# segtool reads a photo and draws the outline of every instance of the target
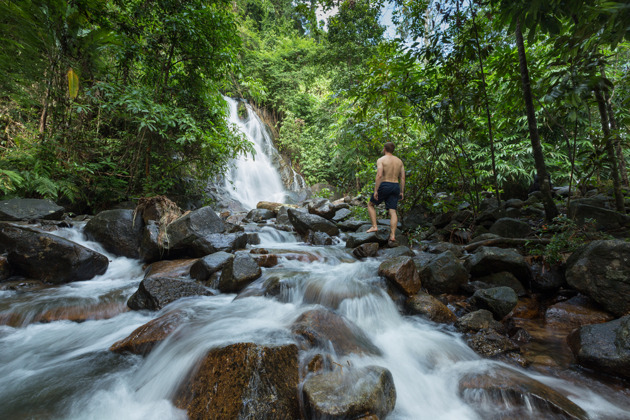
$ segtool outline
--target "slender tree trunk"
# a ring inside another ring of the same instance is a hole
[[[493,178],[495,190],[495,195],[496,195],[499,208],[501,207],[501,203],[500,192],[498,182],[498,177],[496,168],[495,151],[495,146],[493,136],[492,123],[488,95],[482,56],[477,27],[475,20],[475,13],[473,10],[472,19],[473,27],[475,35],[475,40],[482,81],[482,87],[484,95],[487,121],[490,144],[492,169],[493,173]]]
[[[617,158],[619,165],[619,172],[621,181],[626,188],[630,185],[628,176],[626,163],[618,131],[618,127],[612,105],[612,101],[608,89],[604,89],[603,95],[605,100],[609,123],[610,123],[610,127],[613,131],[614,138],[613,139],[615,150],[617,154]],[[600,70],[602,78],[606,78],[605,70],[603,64],[600,64]]]
[[[600,88],[596,87],[594,91],[600,115],[602,130],[605,137],[605,145],[608,159],[610,164],[613,181],[615,202],[617,211],[625,213],[624,197],[621,188],[621,184],[619,176],[619,165],[616,158],[613,141],[611,134],[606,106],[604,98]]]
[[[543,198],[543,203],[545,210],[545,217],[547,221],[552,221],[559,213],[551,195],[551,187],[547,173],[544,157],[537,127],[537,123],[534,109],[531,88],[531,84],[529,76],[523,37],[521,29],[521,23],[519,18],[516,25],[516,39],[522,84],[523,93],[528,121],[528,125],[533,155]]]

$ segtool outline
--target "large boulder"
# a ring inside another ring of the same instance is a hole
[[[183,280],[179,278],[163,277],[152,277],[143,279],[137,291],[130,297],[127,303],[128,307],[133,310],[140,310],[144,309],[153,310],[158,310],[170,303],[181,298],[196,296],[211,296],[214,294],[203,286],[191,280]]]
[[[355,248],[361,245],[368,243],[377,243],[381,245],[387,243],[388,239],[388,235],[385,231],[381,230],[376,232],[353,233],[346,235],[346,248]]]
[[[580,365],[621,377],[630,378],[630,315],[608,322],[600,324],[582,326],[571,333],[567,340],[572,351]]]
[[[247,245],[248,237],[247,233],[243,232],[235,232],[233,233],[217,233],[204,235],[194,240],[188,248],[188,252],[191,256],[200,257],[210,254],[222,251],[232,251],[240,249],[244,249]]]
[[[288,211],[289,220],[296,230],[299,233],[303,235],[308,233],[309,230],[316,232],[324,232],[331,236],[339,235],[339,230],[336,225],[323,217],[313,214],[308,213],[295,209],[289,208]]]
[[[308,418],[319,419],[352,419],[373,416],[377,418],[385,418],[394,408],[396,400],[396,392],[392,375],[387,369],[377,366],[368,366],[361,368],[345,368],[309,376],[304,383],[303,390],[303,397],[305,408]]]
[[[334,222],[338,223],[343,221],[347,219],[352,214],[351,210],[350,210],[346,208],[342,208],[337,210],[331,220]]]
[[[431,293],[435,294],[450,293],[454,293],[458,292],[460,288],[468,282],[468,273],[464,266],[455,255],[450,251],[446,251],[431,260],[420,272],[423,286]]]
[[[385,259],[387,259],[401,256],[405,256],[414,257],[415,255],[414,251],[407,246],[400,245],[402,246],[398,246],[391,248],[383,248],[378,251],[378,257]]]
[[[256,208],[259,209],[269,210],[273,212],[274,214],[278,214],[279,209],[284,206],[284,204],[275,202],[261,201],[262,202],[258,202]]]
[[[261,276],[262,272],[261,269],[255,260],[248,254],[239,251],[233,259],[223,266],[220,279],[217,287],[221,292],[228,293],[234,293],[239,291]]]
[[[480,277],[499,272],[506,271],[511,273],[523,284],[529,284],[531,277],[531,271],[523,256],[513,249],[505,249],[494,247],[487,247],[483,246],[478,248],[472,256],[467,261],[467,265],[472,276]]]
[[[56,220],[60,220],[64,212],[64,208],[47,199],[27,199],[15,198],[13,199],[0,201],[0,220],[7,221],[26,221],[35,219]]]
[[[479,309],[486,309],[492,312],[496,318],[500,320],[508,314],[515,308],[518,301],[518,297],[512,288],[503,286],[477,290],[471,298],[471,303]]]
[[[576,420],[587,420],[589,417],[585,411],[559,392],[548,386],[513,369],[497,365],[497,367],[487,372],[465,374],[460,380],[459,387],[460,394],[465,401],[478,408],[481,418],[503,418],[507,419],[526,418],[558,418]],[[497,407],[501,407],[501,415],[497,417]],[[482,405],[477,403],[481,400],[489,402]]]
[[[125,338],[116,342],[110,347],[110,351],[118,353],[129,353],[141,355],[146,355],[156,346],[168,337],[185,319],[185,314],[180,311],[171,311],[139,327]]]
[[[255,208],[257,209],[253,209],[247,214],[246,219],[252,222],[257,223],[264,222],[275,217],[276,213],[269,209],[259,208]]]
[[[224,267],[232,263],[235,255],[225,252],[216,252],[218,253],[211,254],[197,260],[190,268],[190,276],[198,281],[204,282],[208,280],[210,276]]]
[[[148,263],[159,261],[162,257],[164,253],[164,248],[162,240],[160,236],[160,229],[157,223],[153,220],[149,220],[142,230],[142,235],[140,240],[139,253],[139,257],[144,261]]]
[[[426,293],[420,293],[405,300],[405,306],[408,312],[413,315],[419,315],[425,317],[434,322],[439,323],[453,323],[457,321],[457,318],[449,308],[436,298]]]
[[[492,313],[489,310],[481,309],[474,312],[469,313],[461,317],[457,320],[456,325],[462,332],[475,332],[486,329],[502,330],[503,326],[500,322],[495,320]]]
[[[359,259],[376,256],[376,255],[379,250],[379,244],[375,242],[365,243],[360,245],[353,249],[352,253],[355,257]]]
[[[86,224],[84,232],[89,239],[101,243],[107,251],[119,256],[123,256],[131,258],[140,258],[140,252],[139,251],[141,243],[144,223],[140,214],[136,214],[134,220],[134,210],[115,209],[113,210],[107,210],[99,213]]]
[[[333,240],[327,233],[323,232],[309,232],[308,237],[308,242],[316,246],[326,246],[331,245],[333,244]]]
[[[330,200],[324,199],[318,199],[308,205],[308,212],[322,217],[328,219],[332,219],[335,215],[338,208],[329,201]]]
[[[413,296],[421,289],[421,281],[413,259],[407,256],[402,256],[391,259],[384,262],[379,266],[378,275],[383,276],[402,291],[407,296]]]
[[[337,355],[344,355],[352,353],[363,354],[371,354],[380,355],[380,351],[361,330],[361,329],[350,321],[329,310],[323,309],[315,309],[304,312],[294,323],[291,328],[292,332],[304,339],[307,344],[312,347],[320,347],[327,348],[331,345]]]
[[[107,269],[109,262],[108,258],[101,254],[67,239],[27,227],[21,227],[9,224],[0,224],[0,247],[4,252],[8,252],[7,258],[10,266],[16,271],[31,278],[57,284],[90,279],[97,275],[103,274]]]
[[[167,243],[169,251],[186,251],[190,244],[196,240],[210,234],[224,233],[226,229],[226,225],[215,212],[211,207],[204,207],[191,212],[181,217],[168,225],[166,229]]]
[[[511,273],[507,272],[501,272],[495,273],[477,279],[477,281],[488,285],[488,287],[481,287],[486,288],[502,286],[508,287],[514,290],[515,293],[519,296],[523,296],[527,293],[525,289],[518,279]]]
[[[197,259],[181,259],[177,260],[167,260],[159,261],[149,265],[145,270],[144,274],[145,274],[144,278],[161,277],[167,277],[178,278],[187,277],[190,273],[191,268],[197,261]]]
[[[347,231],[356,232],[360,227],[370,223],[369,221],[361,220],[357,220],[353,218],[337,223],[337,226],[343,231]]]
[[[490,228],[490,233],[498,235],[502,237],[509,238],[522,238],[526,237],[531,233],[531,229],[529,225],[525,222],[517,219],[507,217],[498,219]]]
[[[630,217],[612,210],[610,210],[596,206],[573,201],[571,204],[569,210],[569,217],[574,220],[579,227],[587,223],[587,219],[595,221],[595,228],[599,230],[609,230],[616,229],[630,225]]]
[[[566,278],[568,284],[583,293],[590,297],[604,308],[618,316],[624,315],[630,312],[630,269],[630,243],[619,240],[598,240],[584,246],[573,253],[567,261]]]
[[[301,418],[298,394],[299,373],[298,368],[298,349],[294,344],[271,347],[250,343],[239,343],[210,351],[176,397],[176,406],[187,410],[188,417],[196,419],[261,419],[280,420]]]

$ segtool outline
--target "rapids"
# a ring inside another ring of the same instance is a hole
[[[390,369],[396,386],[397,400],[391,419],[497,419],[511,404],[509,398],[500,401],[478,393],[465,399],[459,394],[458,383],[465,374],[486,372],[506,364],[478,357],[454,330],[416,317],[402,316],[384,289],[377,273],[378,260],[356,261],[342,245],[318,247],[302,243],[290,233],[265,227],[260,231],[261,246],[281,256],[279,266],[263,269],[263,277],[249,287],[254,288],[270,276],[278,276],[285,285],[277,298],[255,296],[238,298],[233,294],[181,299],[156,312],[125,310],[124,304],[142,279],[142,262],[108,255],[98,244],[84,240],[79,226],[55,232],[107,255],[112,260],[106,273],[91,280],[27,291],[7,290],[0,292],[0,314],[4,320],[13,319],[12,324],[0,326],[0,419],[40,418],[71,419],[186,419],[185,412],[174,407],[171,401],[180,384],[209,349],[239,342],[278,344],[295,342],[288,328],[302,313],[320,305],[334,309],[358,325],[379,349],[381,354],[338,356],[328,349],[336,364],[357,366],[378,365]],[[585,410],[592,419],[629,419],[630,396],[600,383],[593,384],[593,389],[558,378],[520,370],[564,395]],[[111,353],[107,348],[147,322],[175,308],[185,312],[186,321],[146,357]],[[60,319],[37,320],[44,313],[53,310],[58,314],[85,311],[82,322]],[[534,403],[519,418],[542,418]],[[118,312],[98,312],[113,304],[120,304]]]

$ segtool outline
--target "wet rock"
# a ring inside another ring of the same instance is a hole
[[[630,378],[630,315],[606,323],[583,326],[575,330],[568,336],[567,341],[572,352],[580,365],[599,371],[626,378]]]
[[[29,199],[15,198],[13,199],[0,201],[0,220],[7,221],[27,221],[35,219],[56,220],[60,220],[64,212],[64,208],[47,199]]]
[[[573,253],[567,261],[566,278],[568,284],[582,293],[590,297],[605,309],[619,316],[630,313],[630,300],[626,297],[630,296],[630,243],[618,240],[598,240],[584,246]]]
[[[349,209],[345,208],[342,208],[337,210],[331,220],[334,222],[338,223],[343,221],[349,217],[352,213]]]
[[[484,357],[494,357],[509,352],[517,350],[520,348],[507,337],[494,330],[482,330],[473,335],[467,337],[466,341],[471,348],[478,354]]]
[[[97,275],[105,273],[109,263],[108,257],[64,238],[34,229],[7,224],[0,224],[0,247],[8,252],[7,259],[11,267],[17,272],[31,278],[57,284],[90,279]]]
[[[352,218],[350,219],[336,224],[342,231],[347,231],[356,232],[360,227],[370,223],[369,221],[361,220],[356,220]]]
[[[298,348],[293,344],[274,347],[263,346],[252,343],[239,343],[222,348],[211,350],[205,357],[194,374],[190,377],[176,398],[175,406],[186,409],[189,418],[200,419],[261,419],[280,420],[301,418],[297,389],[299,380],[298,363]]]
[[[438,256],[435,254],[426,252],[422,251],[424,252],[418,252],[413,258],[415,264],[418,271],[421,272],[424,267],[429,264],[432,260],[436,258]]]
[[[308,418],[319,419],[352,419],[369,415],[385,418],[394,408],[396,400],[396,392],[392,375],[387,369],[377,366],[368,366],[361,368],[346,368],[311,376],[306,379],[303,389],[304,403]]]
[[[531,232],[530,226],[526,222],[516,219],[506,217],[497,220],[490,228],[490,233],[491,233],[507,238],[523,238],[528,236]]]
[[[369,257],[375,257],[379,249],[379,244],[375,242],[370,243],[365,243],[360,245],[353,249],[352,253],[356,258],[361,259]]]
[[[141,355],[146,355],[156,346],[169,336],[185,319],[184,313],[180,311],[171,311],[141,326],[135,330],[127,337],[115,343],[110,347],[110,351],[118,353],[129,353]]]
[[[323,309],[315,309],[304,312],[292,325],[291,330],[294,334],[302,337],[311,346],[321,347],[327,349],[331,345],[338,356],[354,353],[359,354],[366,354],[381,355],[380,351],[360,329],[350,321],[329,310]]]
[[[553,266],[549,267],[539,263],[535,263],[531,265],[532,277],[531,286],[533,290],[543,292],[551,292],[556,291],[566,284],[565,276],[563,270],[557,266]]]
[[[131,258],[140,258],[139,250],[141,242],[144,223],[140,214],[136,214],[135,221],[133,218],[133,210],[121,210],[107,210],[99,213],[86,224],[84,231],[88,239],[101,243],[106,250],[118,256],[123,256]]]
[[[374,243],[383,244],[387,243],[388,239],[388,235],[381,231],[365,233],[352,233],[347,235],[346,240],[346,248],[355,248],[363,244],[370,243]]]
[[[451,221],[453,217],[454,213],[452,212],[449,212],[445,213],[441,213],[436,216],[433,220],[432,225],[439,229],[444,227],[448,225]]]
[[[462,332],[475,332],[484,329],[493,329],[499,331],[503,330],[503,325],[494,319],[493,315],[489,310],[481,309],[474,312],[472,312],[461,317],[457,320],[456,325]]]
[[[308,209],[309,213],[317,215],[326,219],[332,219],[335,215],[337,209],[329,200],[325,199],[318,199],[308,205]]]
[[[282,203],[263,201],[261,201],[257,203],[256,208],[258,209],[262,209],[272,211],[276,216],[278,213],[279,209],[285,205]]]
[[[385,261],[379,266],[378,273],[379,275],[384,277],[404,292],[406,296],[413,296],[420,290],[421,286],[420,277],[414,263],[413,258],[404,256],[402,257],[398,257]]]
[[[190,273],[191,268],[197,261],[197,259],[181,259],[179,260],[165,260],[156,262],[148,266],[145,270],[145,278],[160,277],[171,277],[175,278],[182,277],[187,277]]]
[[[467,374],[460,379],[459,388],[460,394],[465,401],[477,407],[480,412],[481,418],[496,418],[496,407],[501,407],[501,418],[511,418],[515,419],[526,418],[563,418],[577,420],[585,420],[589,418],[586,412],[566,397],[548,386],[527,376],[522,373],[506,367],[497,367],[488,372]],[[489,407],[492,411],[484,412],[482,407]],[[486,404],[478,404],[482,400]]]
[[[270,268],[276,266],[278,263],[278,256],[274,254],[265,254],[263,255],[257,255],[253,256],[254,260],[255,260],[259,267]]]
[[[430,261],[420,272],[423,286],[431,293],[435,294],[450,293],[456,293],[462,286],[468,282],[468,273],[463,265],[451,251],[446,251]]]
[[[188,280],[183,280],[178,278],[160,277],[150,277],[144,279],[140,284],[138,289],[129,299],[127,303],[128,307],[133,310],[140,310],[144,309],[153,310],[157,310],[161,309],[168,304],[176,300],[187,297],[196,296],[211,296],[214,294],[198,283]]]
[[[248,237],[247,233],[243,232],[234,232],[236,233],[214,234],[205,235],[194,240],[188,247],[188,252],[191,256],[200,257],[210,254],[222,251],[232,251],[240,249],[244,249],[247,245]]]
[[[414,257],[415,253],[407,246],[401,246],[403,245],[392,248],[384,248],[379,250],[378,256],[382,258],[387,259],[403,256],[407,256]]]
[[[523,256],[513,249],[506,249],[482,246],[478,248],[472,256],[467,261],[467,265],[472,276],[480,277],[494,273],[506,271],[511,273],[523,284],[529,284],[531,277],[531,271]]]
[[[545,311],[545,322],[549,325],[554,325],[566,328],[576,328],[583,325],[607,322],[613,319],[612,315],[596,308],[588,298],[579,295],[567,300],[552,305]]]
[[[405,300],[405,307],[410,314],[415,315],[420,315],[427,318],[432,321],[438,323],[453,323],[457,321],[457,318],[449,308],[436,298],[428,294],[420,293]]]
[[[463,248],[462,246],[447,242],[440,242],[436,243],[431,243],[427,245],[424,251],[433,254],[441,254],[449,251],[459,258],[463,256]]]
[[[164,253],[163,245],[161,241],[159,227],[155,221],[149,221],[143,228],[138,252],[141,259],[146,262],[152,262],[159,261],[162,257]]]
[[[618,229],[630,225],[630,217],[612,210],[607,209],[581,203],[582,202],[572,201],[569,210],[569,217],[574,220],[578,226],[582,226],[586,223],[586,219],[591,219],[595,220],[595,228],[598,230],[609,230]]]
[[[339,230],[335,224],[320,216],[299,211],[295,209],[288,209],[289,220],[296,230],[299,233],[303,235],[308,233],[309,230],[316,232],[324,232],[331,236],[339,235]]]
[[[309,232],[308,237],[308,242],[316,246],[325,246],[332,245],[333,241],[331,237],[326,233],[322,232]]]
[[[168,246],[169,252],[186,252],[190,244],[194,241],[207,235],[221,233],[225,232],[226,226],[212,208],[208,207],[203,208],[193,211],[179,218],[167,226],[166,230],[168,241]]]
[[[6,256],[0,256],[0,282],[6,281],[12,275],[12,271],[10,265]]]
[[[276,225],[285,226],[291,226],[291,223],[289,219],[288,212],[289,207],[285,206],[283,206],[278,209],[276,220]]]
[[[260,277],[262,273],[261,269],[253,258],[248,253],[237,253],[234,259],[229,263],[224,266],[221,275],[218,286],[219,290],[225,293],[234,293],[241,290],[256,279]]]
[[[485,288],[501,286],[509,287],[519,296],[523,296],[527,293],[524,287],[512,273],[506,272],[501,272],[495,273],[480,278],[477,280],[490,286]]]
[[[212,274],[223,269],[227,265],[231,263],[234,258],[234,255],[223,251],[211,254],[197,260],[190,268],[190,276],[194,279],[201,282],[206,282]]]
[[[257,208],[258,209],[253,209],[247,214],[246,219],[252,222],[257,223],[264,222],[275,217],[276,215],[272,210]]]
[[[473,305],[481,309],[486,309],[492,312],[496,318],[500,320],[510,313],[517,304],[518,298],[513,289],[508,287],[494,287],[492,288],[479,290],[474,293],[470,300]]]
[[[259,245],[261,242],[259,234],[256,232],[246,232],[247,238],[247,244],[252,245]]]

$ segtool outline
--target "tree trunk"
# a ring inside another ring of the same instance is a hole
[[[614,138],[613,139],[615,150],[617,154],[617,159],[619,163],[619,172],[621,181],[626,188],[630,185],[628,176],[626,163],[618,131],[618,127],[612,106],[612,101],[608,89],[603,91],[610,127],[613,131]],[[605,70],[603,64],[600,64],[600,70],[602,78],[606,78]]]
[[[605,145],[608,159],[611,169],[611,173],[613,181],[615,202],[617,211],[625,213],[624,197],[621,188],[621,184],[619,176],[619,165],[615,155],[613,140],[610,129],[608,116],[605,101],[602,93],[600,87],[596,87],[594,90],[596,100],[598,105],[603,133],[605,137]]]
[[[516,25],[516,39],[522,84],[523,94],[526,110],[533,155],[543,198],[543,203],[545,210],[545,217],[547,221],[552,221],[559,213],[551,195],[551,187],[547,173],[542,148],[540,141],[534,109],[529,75],[521,26],[520,17]]]

